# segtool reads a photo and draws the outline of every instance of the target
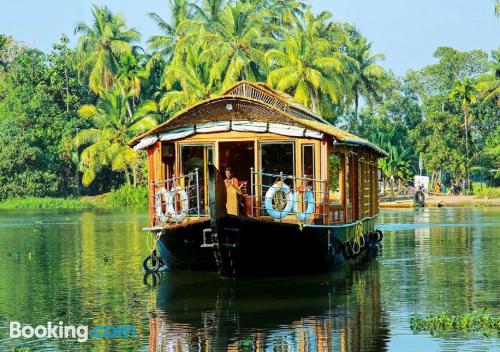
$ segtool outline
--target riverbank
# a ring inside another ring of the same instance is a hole
[[[28,197],[7,199],[0,201],[0,209],[91,209],[136,208],[147,208],[147,191],[146,187],[123,186],[123,187],[101,195],[63,198],[53,197]]]
[[[500,198],[490,198],[471,195],[464,196],[464,195],[455,196],[451,195],[426,195],[425,206],[428,207],[500,207]],[[403,200],[405,201],[387,202],[382,202],[380,205],[381,208],[409,208],[414,207],[413,201]]]

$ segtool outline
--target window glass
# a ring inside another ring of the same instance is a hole
[[[263,174],[261,180],[261,195],[262,200],[269,189],[278,179],[276,176],[263,175],[268,174],[279,175],[281,172],[284,175],[290,175],[295,176],[294,149],[294,143],[287,142],[283,143],[261,143],[260,148],[261,166]],[[291,179],[285,179],[284,182],[291,188],[295,187]],[[268,214],[264,208],[263,215]]]
[[[331,153],[328,157],[328,174],[329,198],[331,203],[336,204],[342,204],[342,201],[340,187],[342,181],[341,178],[341,169],[344,162],[344,155],[337,153]]]
[[[314,179],[315,175],[314,168],[314,145],[303,145],[302,148],[302,173],[304,178],[307,178]]]
[[[181,174],[186,175],[193,172],[198,168],[198,179],[199,181],[198,186],[200,194],[200,210],[203,214],[208,212],[208,199],[206,196],[208,193],[208,183],[205,181],[208,179],[207,170],[208,163],[213,163],[213,147],[205,145],[181,145]],[[192,187],[188,190],[190,191],[189,198],[190,204],[189,206],[191,210],[197,206],[191,202],[196,202],[196,187]]]
[[[285,175],[294,175],[294,143],[261,143],[261,164],[263,173],[278,174],[281,172]]]

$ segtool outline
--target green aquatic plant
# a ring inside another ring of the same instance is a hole
[[[492,315],[484,311],[480,313],[475,312],[459,315],[452,315],[446,312],[436,313],[430,313],[426,315],[414,315],[410,321],[410,326],[412,330],[416,332],[427,331],[431,333],[431,335],[441,335],[445,333],[461,331],[465,334],[476,332],[482,333],[486,336],[494,335],[498,335],[500,328],[500,317]]]
[[[41,198],[37,197],[26,197],[22,198],[14,198],[0,201],[0,209],[87,209],[96,207],[94,203],[84,198],[66,198],[44,197]]]

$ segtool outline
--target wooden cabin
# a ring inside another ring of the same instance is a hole
[[[224,170],[229,166],[236,183],[227,181],[227,212],[234,215],[278,222],[299,223],[303,226],[324,226],[360,223],[364,219],[372,219],[379,213],[377,159],[386,156],[385,152],[372,143],[337,128],[305,107],[295,102],[293,98],[262,83],[239,82],[218,97],[201,102],[179,113],[154,129],[134,139],[131,143],[135,150],[147,150],[149,177],[149,228],[162,228],[207,218],[209,205],[208,166],[212,163],[224,176]],[[163,196],[175,189],[184,191],[168,204]],[[276,185],[284,185],[273,193],[274,200],[267,204],[270,189]],[[269,209],[269,204],[278,208],[278,216]],[[181,212],[180,207],[184,212],[184,216],[177,216]],[[169,210],[176,216],[168,216]],[[293,206],[288,206],[291,199]]]

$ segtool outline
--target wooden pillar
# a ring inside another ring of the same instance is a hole
[[[329,214],[330,210],[329,205],[329,191],[328,168],[328,144],[327,140],[323,140],[320,145],[321,161],[321,172],[320,179],[325,180],[323,184],[324,189],[323,190],[323,194],[321,194],[322,199],[321,204],[322,204],[321,209],[321,213],[325,215],[323,215],[323,224],[330,224],[329,218],[330,218]]]
[[[344,153],[342,156],[341,175],[341,197],[343,208],[343,217],[344,223],[347,223],[348,219],[347,215],[348,209],[347,202],[346,185],[347,181],[347,177],[348,159],[347,154]]]
[[[158,183],[161,179],[162,172],[163,170],[161,156],[161,142],[157,142],[151,146],[147,150],[148,172],[148,222],[150,227],[155,226],[155,213],[154,209],[155,195],[160,185]]]

